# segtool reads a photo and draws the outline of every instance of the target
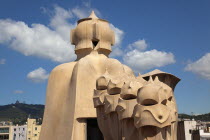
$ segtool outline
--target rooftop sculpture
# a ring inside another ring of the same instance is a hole
[[[177,111],[176,102],[174,96],[174,88],[180,79],[170,74],[158,70],[136,77],[131,69],[117,60],[108,57],[111,52],[111,46],[115,43],[114,33],[109,26],[109,24],[106,20],[100,19],[92,12],[89,17],[79,20],[76,28],[71,31],[71,41],[75,46],[75,52],[78,58],[73,62],[62,64],[53,69],[50,75],[48,83],[46,105],[40,140],[86,140],[87,125],[86,120],[89,118],[97,118],[97,122],[105,140],[143,140],[147,139],[156,140],[177,140]]]

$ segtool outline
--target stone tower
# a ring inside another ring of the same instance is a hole
[[[71,41],[75,48],[77,59],[73,62],[62,64],[53,69],[49,77],[47,91],[46,103],[40,140],[98,140],[102,139],[109,140],[132,140],[137,139],[141,140],[148,139],[155,139],[176,140],[177,109],[173,91],[176,85],[180,79],[170,74],[156,70],[147,74],[136,77],[133,72],[128,66],[124,65],[117,60],[108,57],[111,52],[111,46],[115,43],[114,33],[106,20],[100,19],[92,12],[89,17],[79,20],[76,28],[71,31]]]

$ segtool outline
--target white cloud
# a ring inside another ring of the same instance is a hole
[[[117,46],[121,45],[122,40],[124,35],[124,32],[118,28],[113,25],[114,24],[110,24],[110,28],[114,31],[115,35],[115,46]]]
[[[65,41],[69,43],[70,37],[70,30],[76,27],[76,20],[73,20],[74,16],[71,10],[67,10],[62,8],[58,6],[55,6],[55,7],[52,18],[50,19],[50,23],[49,25],[57,34],[61,36],[61,38]],[[69,44],[72,49],[75,47]],[[70,23],[69,20],[72,20]]]
[[[21,94],[25,92],[22,90],[14,90],[13,93],[16,94]]]
[[[72,9],[65,9],[56,5],[54,7],[54,11],[50,11],[47,9],[42,7],[43,13],[50,13],[50,21],[49,25],[38,24],[36,23],[29,25],[22,21],[16,21],[9,19],[0,19],[0,44],[5,44],[14,50],[18,51],[26,56],[35,56],[40,58],[49,59],[56,62],[66,62],[75,60],[76,56],[74,53],[74,46],[70,44],[70,30],[76,27],[76,21],[80,18],[87,17],[93,9],[100,17],[100,12],[96,9],[91,8],[89,4],[84,4],[84,7],[76,7]],[[119,55],[120,51],[119,46],[121,42],[123,35],[123,31],[115,27],[111,23],[111,26],[115,32],[116,36],[116,48],[114,47],[113,55]]]
[[[110,28],[114,31],[115,35],[115,43],[113,47],[112,48],[112,54],[111,52],[110,57],[120,56],[124,53],[123,52],[121,49],[121,44],[124,36],[124,32],[118,28],[116,27],[112,24],[110,24]]]
[[[0,59],[0,64],[5,64],[6,63],[6,59]]]
[[[36,83],[39,83],[44,81],[48,79],[49,75],[46,70],[41,67],[32,71],[27,74],[27,78],[32,81]]]
[[[93,10],[97,16],[97,17],[102,18],[102,16],[100,12],[99,13],[98,9],[94,8],[91,7],[91,3],[87,2],[83,2],[83,6],[82,7],[78,7],[78,6],[72,9],[72,13],[78,18],[80,19],[88,17]]]
[[[203,57],[202,57],[196,61],[188,64],[185,68],[186,71],[190,71],[206,79],[210,80],[210,53],[205,54]]]
[[[130,48],[128,49],[136,49],[140,51],[144,51],[147,47],[147,44],[145,40],[144,39],[142,40],[138,40],[131,44],[130,43],[128,47]]]
[[[135,72],[142,72],[149,69],[157,67],[161,67],[170,64],[175,63],[175,59],[173,54],[169,52],[159,51],[155,49],[148,51],[141,51],[147,48],[147,42],[146,44],[145,40],[139,40],[129,45],[130,48],[133,48],[133,50],[128,51],[123,57],[123,59],[124,63],[131,67]]]
[[[68,13],[63,12],[66,10],[59,8],[61,7],[55,7],[55,9],[56,13],[54,17],[52,17],[50,25],[52,25],[52,29],[44,25],[40,24],[33,24],[29,26],[25,23],[21,21],[17,21],[6,19],[8,20],[0,20],[0,43],[6,44],[13,49],[25,55],[26,56],[35,56],[52,60],[52,61],[61,62],[66,62],[75,59],[74,50],[73,46],[70,43],[66,36],[69,36],[69,31],[70,27],[66,27],[68,26],[65,21],[68,17],[69,19]],[[53,21],[56,21],[55,20],[60,23],[60,27],[62,27],[62,29],[59,28],[59,24],[54,24]],[[58,12],[65,14],[58,19],[57,20],[57,15],[62,15]],[[65,35],[64,31],[64,29],[66,33],[67,32]]]
[[[80,19],[90,16],[88,14],[90,13],[85,10],[86,9],[83,10],[82,8],[82,10],[78,7],[75,8],[74,9],[73,7],[72,12]]]

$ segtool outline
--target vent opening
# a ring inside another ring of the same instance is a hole
[[[100,40],[92,40],[93,47],[96,47],[99,41]]]

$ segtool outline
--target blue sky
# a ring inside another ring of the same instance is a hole
[[[47,78],[51,70],[56,66],[62,63],[75,60],[74,50],[74,46],[70,45],[70,39],[69,34],[71,29],[75,27],[78,18],[87,17],[93,9],[99,17],[108,20],[112,28],[116,34],[116,44],[113,48],[112,57],[116,58],[132,68],[137,73],[145,73],[157,68],[163,71],[171,73],[182,79],[175,89],[175,96],[177,101],[179,113],[191,113],[198,114],[210,112],[210,13],[210,0],[195,1],[193,0],[177,1],[159,0],[158,1],[146,0],[127,1],[117,0],[112,1],[108,0],[104,1],[99,0],[95,1],[91,0],[87,1],[74,0],[70,1],[42,0],[31,1],[25,0],[16,1],[8,0],[1,0],[0,5],[0,101],[0,105],[13,103],[17,100],[24,101],[31,104],[45,104],[45,94],[47,83]]]

